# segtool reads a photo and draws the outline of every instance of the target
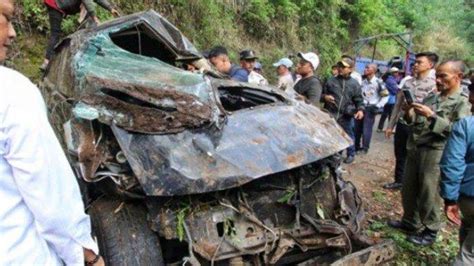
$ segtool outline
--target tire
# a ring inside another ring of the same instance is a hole
[[[92,229],[98,241],[100,252],[108,266],[125,265],[129,266],[154,265],[165,265],[164,263],[158,235],[149,228],[147,221],[147,210],[141,203],[128,203],[113,199],[102,198],[95,201],[90,208],[89,212],[92,224]]]

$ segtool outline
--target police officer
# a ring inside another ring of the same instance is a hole
[[[404,114],[405,100],[402,92],[400,90],[397,95],[396,102],[394,107],[385,133],[387,138],[391,136],[396,128],[394,139],[394,147],[396,163],[395,168],[395,182],[383,185],[384,189],[401,189],[403,178],[405,171],[406,158],[407,154],[406,145],[409,135],[410,135],[409,128],[403,118]],[[413,71],[414,77],[407,80],[401,88],[403,90],[411,90],[417,101],[422,102],[424,98],[436,89],[436,82],[433,74],[431,75],[438,61],[438,57],[435,53],[427,52],[417,53],[413,67]]]
[[[390,226],[413,233],[408,237],[408,241],[420,245],[432,245],[436,240],[437,233],[441,226],[440,215],[440,205],[439,186],[440,174],[438,164],[441,158],[444,147],[451,131],[452,123],[470,114],[471,106],[468,100],[468,95],[461,90],[462,64],[458,61],[448,61],[441,64],[436,71],[436,85],[439,93],[431,93],[420,103],[412,103],[405,114],[405,119],[411,130],[407,144],[408,156],[407,154],[406,169],[402,189],[402,201],[404,213],[401,221],[389,221]],[[423,229],[420,234],[414,234],[421,229]]]

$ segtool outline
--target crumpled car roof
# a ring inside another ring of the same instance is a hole
[[[196,48],[176,27],[165,18],[155,11],[152,10],[142,12],[129,15],[104,23],[97,27],[83,33],[96,32],[111,28],[118,25],[122,28],[127,25],[132,25],[144,21],[149,25],[164,39],[184,58],[189,57],[191,58],[202,57],[201,53]]]

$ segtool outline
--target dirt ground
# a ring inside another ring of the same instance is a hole
[[[400,190],[387,190],[382,188],[383,185],[393,181],[395,163],[393,141],[393,137],[390,139],[386,139],[383,133],[376,132],[377,121],[375,124],[370,151],[365,155],[357,155],[354,163],[350,165],[342,165],[345,171],[344,175],[344,179],[353,182],[356,186],[365,204],[367,225],[366,223],[367,232],[374,238],[387,239],[392,239],[398,247],[399,252],[392,264],[399,265],[447,265],[453,258],[456,254],[458,249],[457,236],[458,230],[448,222],[439,235],[437,243],[430,247],[420,248],[406,241],[406,235],[388,227],[385,223],[391,219],[400,219],[403,212],[401,205]]]
[[[383,185],[393,181],[395,162],[393,147],[393,138],[387,140],[383,133],[379,133],[374,130],[371,146],[368,154],[364,155],[357,155],[353,164],[342,166],[346,172],[344,176],[345,179],[354,183],[358,189],[366,204],[366,210],[369,212],[367,218],[376,220],[401,217],[402,211],[400,197],[400,191],[386,190],[382,188]]]

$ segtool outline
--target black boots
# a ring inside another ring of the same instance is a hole
[[[432,245],[436,240],[437,235],[437,231],[435,231],[431,230],[427,228],[419,234],[417,235],[412,235],[407,238],[408,241],[418,245],[427,246]]]
[[[397,190],[401,188],[402,187],[402,183],[392,182],[394,183],[390,183],[383,185],[383,188],[386,189]]]
[[[391,227],[396,229],[404,231],[408,233],[412,233],[413,234],[417,232],[417,229],[410,226],[406,224],[401,221],[395,220],[389,220],[387,224]]]

